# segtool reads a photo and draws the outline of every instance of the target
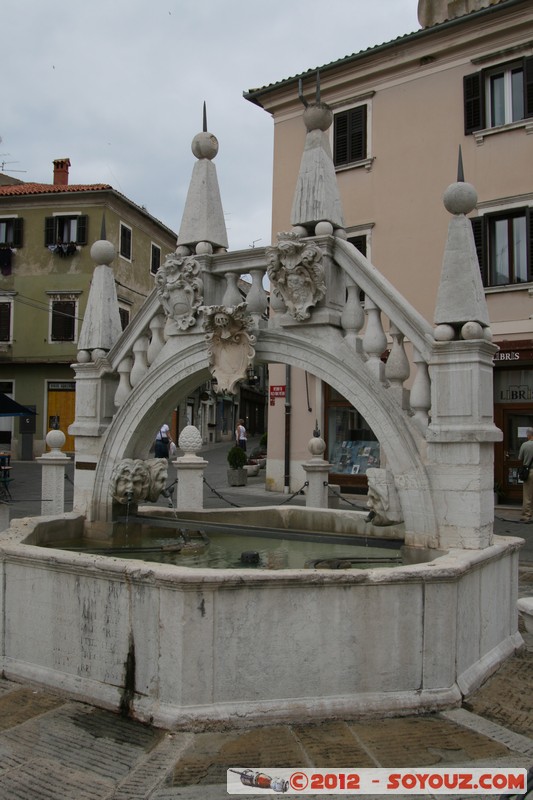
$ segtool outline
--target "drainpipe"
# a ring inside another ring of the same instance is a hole
[[[284,474],[284,493],[288,494],[290,490],[290,441],[291,419],[291,366],[286,364],[286,373],[285,412],[285,451]]]

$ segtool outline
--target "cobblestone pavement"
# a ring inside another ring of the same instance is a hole
[[[200,733],[161,731],[41,688],[0,678],[0,800],[176,800],[223,800],[226,796],[226,770],[230,767],[253,767],[267,772],[286,767],[348,768],[455,767],[533,767],[533,638],[520,626],[526,644],[459,708],[437,714],[399,718],[365,719],[341,719],[311,724],[280,725],[243,729],[220,726]],[[533,595],[533,526],[520,525],[518,508],[497,508],[495,530],[502,535],[524,536],[527,542],[521,553],[519,595]],[[15,465],[14,498],[9,510],[11,517],[40,514],[40,471],[35,464]],[[261,478],[239,492],[222,491],[240,504],[255,505],[262,497]],[[216,489],[225,487],[225,481],[217,480],[216,463],[210,478]],[[225,505],[218,497],[209,492],[210,501]],[[239,794],[240,799],[251,800],[259,795]],[[66,504],[71,503],[71,489],[66,492]],[[279,494],[265,500],[279,503]],[[286,795],[315,798],[327,795]],[[352,502],[364,504],[364,498],[352,498]],[[452,800],[465,795],[446,795]],[[487,794],[468,797],[488,798]]]

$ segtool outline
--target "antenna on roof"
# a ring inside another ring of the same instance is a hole
[[[26,172],[26,170],[16,170],[18,169],[12,170],[14,169],[5,170],[5,166],[8,164],[17,163],[21,163],[18,161],[6,161],[2,160],[0,163],[0,171],[3,172]],[[9,155],[9,153],[4,153],[6,154],[0,154],[1,155]]]

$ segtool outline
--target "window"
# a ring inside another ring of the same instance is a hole
[[[77,334],[77,312],[78,308],[77,293],[70,293],[68,294],[53,294],[50,298],[50,332],[49,336],[51,342],[75,342]]]
[[[12,341],[12,305],[11,301],[7,301],[4,299],[0,299],[0,343],[8,343]]]
[[[471,220],[484,286],[500,286],[528,282],[533,279],[532,259],[533,251],[533,211],[530,207],[478,217]]]
[[[45,247],[53,248],[59,245],[86,245],[88,240],[88,219],[87,215],[75,214],[63,214],[45,218]]]
[[[132,260],[132,229],[124,224],[120,222],[120,255],[126,259],[130,261]]]
[[[123,332],[128,325],[130,320],[130,309],[119,305],[119,313],[121,324],[121,328]]]
[[[151,266],[150,268],[151,274],[155,275],[160,267],[161,261],[161,248],[152,242],[151,249]]]
[[[367,158],[367,105],[363,104],[347,110],[339,112],[334,115],[333,137],[333,160],[336,167],[347,165]]]
[[[22,218],[12,217],[14,218],[0,218],[0,247],[5,246],[17,248],[22,247],[23,222]]]
[[[464,109],[465,135],[486,128],[498,127],[533,116],[533,56],[481,71],[464,77]]]

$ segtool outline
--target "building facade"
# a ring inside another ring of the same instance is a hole
[[[37,417],[29,419],[0,418],[0,448],[10,450],[14,458],[29,460],[45,451],[45,434],[52,428],[60,428],[68,438],[64,449],[68,452],[74,448],[67,429],[74,419],[75,401],[74,374],[71,365],[76,359],[77,343],[86,304],[94,263],[90,256],[91,244],[101,237],[102,221],[105,215],[105,236],[115,245],[116,255],[113,265],[123,328],[127,325],[153,288],[153,277],[166,255],[175,249],[176,233],[107,184],[82,185],[69,183],[70,159],[56,159],[54,163],[53,182],[49,184],[23,182],[0,174],[0,390],[23,404],[36,408]]]
[[[320,67],[320,96],[335,114],[330,139],[348,237],[427,320],[432,321],[448,221],[441,194],[457,175],[458,152],[461,148],[465,179],[477,188],[478,206],[471,216],[494,339],[501,349],[495,360],[494,409],[496,423],[504,432],[503,444],[496,446],[495,480],[503,497],[512,500],[522,496],[517,476],[518,448],[533,417],[533,5],[527,0],[471,0],[431,3],[421,1],[418,6],[421,30]],[[379,464],[380,446],[359,413],[311,376],[271,365],[270,380],[277,390],[270,406],[269,441],[273,457],[272,488],[295,487],[304,478],[297,465],[308,457],[307,446],[316,419],[327,441],[332,482],[364,488],[366,467]],[[291,208],[305,136],[301,99],[315,97],[317,70],[310,71],[246,93],[246,98],[272,114],[274,126],[273,232],[291,229]]]

